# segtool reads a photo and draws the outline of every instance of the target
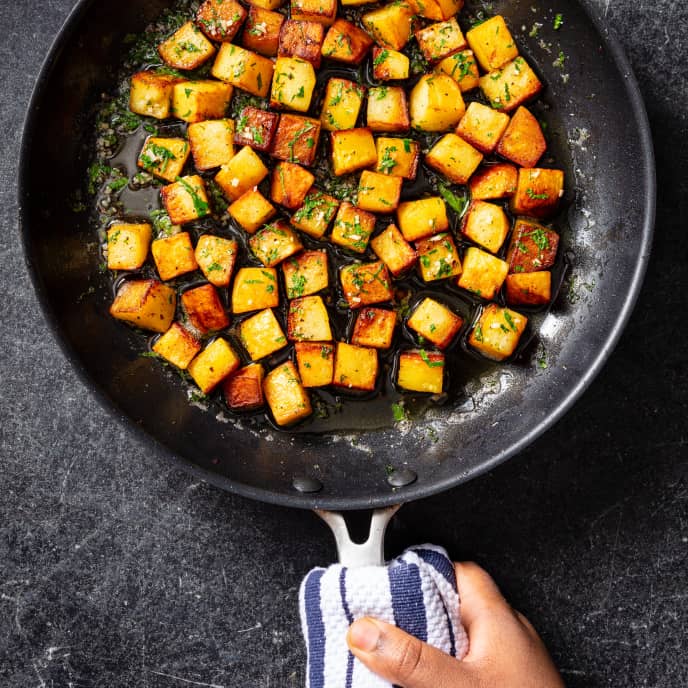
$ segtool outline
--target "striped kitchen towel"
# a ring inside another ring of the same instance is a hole
[[[350,568],[337,564],[324,568],[315,568],[308,573],[301,585],[299,598],[302,628],[308,651],[307,688],[389,688],[390,684],[372,673],[350,653],[346,641],[347,628],[354,620],[364,616],[370,616],[393,624],[461,660],[468,650],[468,640],[460,619],[459,601],[453,564],[444,549],[429,544],[410,548],[386,566]]]

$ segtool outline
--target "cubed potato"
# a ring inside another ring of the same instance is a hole
[[[281,114],[272,148],[271,155],[275,158],[308,166],[314,163],[320,135],[320,124],[318,120],[288,113]]]
[[[361,22],[365,28],[380,46],[396,51],[401,50],[411,38],[414,10],[409,4],[402,2],[394,2],[376,9],[362,15]]]
[[[287,361],[268,373],[265,379],[263,387],[266,399],[276,423],[280,426],[290,425],[304,419],[312,414],[312,407],[308,393],[301,383],[298,372],[293,362]]]
[[[415,263],[417,259],[417,253],[410,244],[406,241],[396,225],[390,224],[386,229],[371,240],[371,247],[378,258],[382,260],[393,275],[398,276],[410,269]]]
[[[488,154],[493,152],[509,123],[509,116],[477,102],[473,102],[469,105],[456,130],[458,136],[482,152]]]
[[[407,321],[407,325],[419,335],[433,344],[440,349],[444,349],[448,347],[463,325],[463,319],[445,305],[431,298],[425,297],[417,306]]]
[[[273,61],[252,51],[230,43],[223,43],[220,49],[211,71],[212,76],[261,98],[265,98],[269,93],[273,72]]]
[[[251,189],[257,186],[268,174],[268,170],[258,155],[254,152],[250,146],[245,146],[225,165],[223,165],[215,177],[215,181],[229,200],[235,201]]]
[[[462,93],[472,90],[478,87],[480,77],[477,62],[471,50],[464,50],[443,59],[437,64],[436,69],[445,73],[456,81]]]
[[[272,309],[265,309],[243,321],[239,326],[239,336],[242,344],[254,362],[274,353],[287,345],[287,339]]]
[[[507,112],[511,112],[525,102],[538,94],[542,89],[542,85],[537,76],[527,63],[524,58],[519,56],[499,70],[490,73],[480,78],[480,87],[492,107]]]
[[[410,180],[414,180],[416,176],[420,153],[419,143],[411,139],[405,138],[377,137],[376,142],[377,162],[376,171]]]
[[[209,170],[227,164],[234,155],[234,122],[230,119],[220,119],[194,123],[189,125],[187,131],[190,146],[196,168],[201,171]]]
[[[440,132],[452,129],[457,125],[465,111],[465,106],[459,86],[452,78],[443,73],[424,74],[410,92],[409,105],[411,125],[414,129],[430,132]]]
[[[317,22],[325,26],[331,26],[335,21],[337,14],[337,0],[291,0],[291,8],[290,15],[292,19],[299,21],[310,21]]]
[[[339,176],[351,173],[360,169],[369,168],[377,163],[377,151],[372,133],[369,128],[356,128],[342,131],[335,131],[331,133],[332,164],[334,175]]]
[[[269,10],[276,10],[284,4],[284,0],[247,0],[247,4],[251,5],[251,6]]]
[[[240,358],[227,341],[221,338],[217,338],[210,343],[192,360],[187,369],[193,380],[204,394],[208,394],[220,383],[240,367],[241,363]]]
[[[194,249],[188,232],[180,232],[170,236],[157,239],[152,242],[151,250],[157,270],[162,280],[166,281],[187,273],[195,271],[198,267],[194,253]]]
[[[425,59],[432,63],[438,62],[447,57],[468,47],[466,41],[455,17],[452,17],[446,21],[429,25],[416,31],[415,36]]]
[[[378,370],[378,355],[376,349],[348,344],[344,342],[336,342],[336,348],[333,381],[334,386],[352,390],[373,391],[376,385]]]
[[[267,267],[273,267],[301,250],[303,246],[296,233],[285,220],[277,220],[271,224],[267,225],[249,239],[249,247],[255,257]]]
[[[477,200],[485,200],[510,198],[516,190],[518,172],[516,167],[508,163],[497,163],[488,165],[479,170],[471,176],[468,184],[472,199]]]
[[[444,369],[445,359],[443,353],[415,349],[400,353],[397,378],[397,385],[404,390],[424,393],[439,394],[443,392],[444,378]]]
[[[467,31],[466,38],[480,65],[487,72],[496,71],[518,56],[518,49],[502,15],[495,15]]]
[[[513,213],[519,215],[526,215],[538,218],[545,218],[555,214],[559,207],[560,201],[564,194],[564,172],[556,169],[530,168],[521,168],[518,172],[518,178],[516,190],[510,201],[510,207]]]
[[[440,21],[444,21],[457,14],[463,8],[464,0],[411,0],[410,4],[415,5],[416,13],[425,18]]]
[[[364,59],[369,49],[373,45],[373,41],[367,33],[348,21],[340,18],[335,21],[326,34],[321,51],[323,57],[349,64],[358,64]]]
[[[516,348],[527,323],[527,317],[508,308],[491,303],[484,308],[468,339],[468,344],[490,360],[501,361],[512,355]]]
[[[172,115],[189,123],[199,122],[209,119],[219,119],[224,117],[232,97],[233,89],[232,85],[212,80],[202,80],[198,81],[185,81],[174,84],[172,98]]]
[[[343,294],[350,308],[355,309],[384,302],[391,301],[393,297],[393,291],[387,268],[382,261],[370,263],[357,263],[343,267],[340,273]]]
[[[373,76],[376,81],[404,80],[408,78],[410,69],[410,60],[405,54],[388,48],[373,47]]]
[[[358,207],[371,212],[384,213],[391,213],[398,207],[403,179],[400,177],[364,170],[360,176],[357,198]]]
[[[253,234],[276,214],[276,208],[255,188],[251,188],[229,206],[228,212],[241,227],[249,234]]]
[[[279,291],[277,285],[277,272],[273,269],[246,267],[238,271],[234,281],[231,299],[233,314],[239,314],[269,308],[276,308],[279,304]]]
[[[309,109],[316,81],[316,75],[312,64],[300,58],[288,57],[278,57],[276,61],[270,101],[271,106],[275,108],[294,110],[300,112],[305,112]]]
[[[416,249],[418,257],[418,263],[422,279],[426,282],[430,282],[455,276],[461,274],[462,268],[457,249],[450,233],[444,232],[416,242]]]
[[[296,342],[294,346],[299,373],[304,387],[323,387],[331,384],[333,380],[334,368],[334,346],[326,343],[304,342]]]
[[[397,210],[398,225],[404,238],[408,241],[414,241],[448,229],[449,225],[446,210],[446,205],[443,199],[439,197],[430,197],[401,203]]]
[[[510,229],[510,222],[501,206],[478,200],[473,200],[462,220],[461,230],[463,235],[493,253],[498,253]]]
[[[173,86],[184,79],[175,76],[149,71],[142,71],[134,74],[130,81],[130,88],[129,109],[134,113],[159,119],[167,119],[171,113]]]
[[[473,247],[469,247],[464,254],[463,265],[463,271],[457,282],[458,286],[486,300],[491,300],[502,286],[508,272],[508,263],[480,249]]]
[[[443,136],[431,149],[425,156],[426,163],[456,184],[466,184],[483,159],[483,155],[460,137],[451,133]]]
[[[216,50],[212,43],[208,40],[194,23],[189,21],[184,24],[166,40],[158,46],[158,53],[167,65],[177,70],[193,70],[198,68],[214,55]]]
[[[152,226],[148,223],[128,223],[116,222],[111,225],[107,231],[107,265],[110,270],[137,270],[146,262],[152,238]]]
[[[297,298],[290,301],[287,322],[287,336],[290,341],[315,341],[320,342],[333,340],[328,313],[322,298],[316,295]]]
[[[238,32],[247,15],[246,9],[236,0],[205,0],[200,7],[196,15],[196,22],[207,37],[214,41],[221,42],[231,42]]]
[[[310,172],[297,164],[284,161],[280,161],[273,170],[271,181],[271,199],[276,203],[288,209],[293,210],[302,206],[306,196],[315,181],[314,175]]]
[[[267,57],[273,57],[277,55],[281,28],[285,21],[285,17],[283,14],[258,7],[250,7],[242,36],[243,47]]]
[[[321,112],[321,122],[324,129],[330,131],[351,129],[355,127],[364,96],[364,88],[356,83],[347,79],[339,78],[330,78],[327,84]]]
[[[234,240],[212,235],[204,234],[198,240],[195,251],[195,259],[207,280],[216,287],[225,287],[229,285],[234,268],[238,252],[238,243]]]
[[[201,349],[201,345],[200,341],[179,323],[175,321],[169,329],[156,340],[152,347],[153,351],[170,363],[182,370],[186,370],[191,361]]]
[[[290,258],[282,263],[282,268],[287,296],[290,299],[311,295],[329,287],[329,277],[327,252],[323,250],[306,250]]]
[[[367,307],[360,310],[356,319],[351,339],[351,343],[358,346],[383,349],[389,349],[392,344],[397,318],[395,311],[384,309]]]
[[[505,283],[505,290],[506,302],[511,305],[539,306],[548,304],[551,299],[551,272],[544,270],[538,272],[511,274],[507,275]]]
[[[236,123],[234,138],[235,143],[243,146],[247,145],[262,152],[268,152],[272,146],[279,122],[279,115],[271,112],[250,106],[243,109]]]
[[[127,280],[122,283],[110,308],[110,314],[115,318],[132,324],[140,328],[155,332],[162,333],[168,330],[174,318],[176,306],[176,293],[174,289],[154,279],[146,280]]]
[[[365,253],[370,237],[375,227],[375,216],[346,201],[341,203],[334,222],[331,238],[332,243],[358,253]]]
[[[226,328],[230,322],[216,288],[211,284],[206,284],[184,291],[181,296],[182,304],[190,323],[199,331],[204,334],[212,331],[216,331]]]
[[[503,157],[525,168],[534,168],[538,161],[544,153],[547,146],[543,132],[539,122],[525,107],[521,106],[517,109],[496,148],[496,152]]]
[[[210,209],[203,179],[197,174],[178,178],[177,182],[166,186],[161,189],[161,199],[173,225],[181,225],[210,215]]]
[[[278,52],[279,57],[292,57],[301,59],[311,64],[314,69],[319,69],[321,62],[321,48],[324,40],[325,30],[323,24],[318,22],[297,20],[292,18],[286,21],[281,30]]]
[[[226,403],[231,410],[239,412],[256,410],[264,405],[265,401],[263,391],[263,385],[265,374],[263,366],[259,363],[253,363],[238,370],[223,382],[223,392]]]
[[[405,92],[402,87],[381,86],[370,88],[368,92],[367,113],[367,125],[373,132],[400,132],[407,131],[410,126],[410,122]]]
[[[294,214],[291,219],[291,224],[298,229],[316,239],[322,238],[335,215],[339,206],[339,201],[335,198],[318,190],[312,189],[306,196],[303,204]]]
[[[559,243],[559,235],[554,231],[534,221],[522,218],[518,218],[515,223],[506,258],[511,273],[530,273],[551,268],[555,260]]]

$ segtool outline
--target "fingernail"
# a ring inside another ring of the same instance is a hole
[[[349,644],[354,648],[367,652],[371,652],[378,648],[380,637],[380,630],[376,624],[366,618],[362,618],[354,622],[350,627],[348,634]]]

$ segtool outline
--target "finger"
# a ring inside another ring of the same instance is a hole
[[[461,620],[470,636],[470,630],[474,623],[500,610],[510,610],[509,606],[492,577],[483,569],[473,562],[455,563],[456,578],[461,608]]]

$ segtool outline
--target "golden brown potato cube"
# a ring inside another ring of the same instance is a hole
[[[507,303],[511,305],[518,305],[537,306],[549,304],[551,297],[551,274],[548,270],[530,273],[512,274],[507,275],[505,283],[505,294]]]
[[[328,260],[326,250],[307,250],[283,262],[282,267],[287,296],[290,299],[314,294],[329,286]]]
[[[209,119],[219,119],[225,116],[234,88],[229,84],[211,80],[202,81],[184,81],[174,85],[172,97],[172,112],[174,116],[189,123],[199,122]]]
[[[217,52],[213,45],[193,22],[186,22],[171,36],[158,46],[158,52],[165,63],[174,69],[185,70],[193,70],[198,68]]]
[[[242,146],[247,145],[263,152],[268,152],[272,145],[279,122],[279,115],[274,113],[250,106],[243,108],[237,122],[234,137],[234,142]]]
[[[480,200],[473,200],[463,218],[461,230],[464,236],[493,253],[498,253],[510,229],[510,222],[504,211],[500,206]]]
[[[294,299],[290,302],[287,320],[287,336],[290,341],[332,341],[332,335],[328,313],[321,296],[314,295]]]
[[[446,205],[443,199],[439,197],[431,197],[412,201],[402,202],[397,209],[398,226],[406,241],[414,241],[448,229],[449,225],[446,210]]]
[[[181,225],[210,215],[210,209],[203,179],[197,174],[178,178],[177,182],[166,186],[161,189],[161,199],[173,225]]]
[[[490,73],[480,78],[480,86],[482,90],[492,107],[507,112],[513,111],[523,103],[532,98],[540,92],[542,85],[537,76],[524,59],[519,56],[513,61],[508,63],[501,69]]]
[[[273,308],[279,306],[279,291],[277,287],[277,274],[275,269],[247,267],[239,270],[234,281],[231,300],[233,314],[239,314],[269,308]]]
[[[416,7],[416,13],[423,17],[439,21],[444,21],[457,14],[463,6],[464,0],[411,0],[410,4]]]
[[[376,142],[377,162],[375,171],[401,177],[405,179],[414,180],[416,176],[418,166],[420,151],[419,143],[411,139],[405,138],[377,137]]]
[[[425,283],[461,274],[462,268],[457,249],[450,233],[444,232],[416,242],[416,248],[421,276]]]
[[[458,84],[450,77],[443,73],[434,73],[422,76],[411,91],[409,99],[409,109],[412,127],[421,131],[434,132],[440,132],[452,129],[457,125],[465,111],[465,104]]]
[[[230,42],[238,32],[247,15],[246,9],[236,0],[205,0],[196,14],[196,22],[209,39],[219,42]]]
[[[247,0],[247,4],[256,7],[268,10],[275,10],[283,5],[284,0]]]
[[[370,88],[368,92],[367,115],[367,125],[373,132],[402,132],[408,130],[410,126],[410,122],[404,89],[400,87],[381,86]]]
[[[202,333],[206,333],[223,329],[229,325],[229,319],[215,287],[210,283],[184,291],[181,296],[182,304],[191,324]]]
[[[468,184],[472,199],[477,200],[484,200],[508,198],[512,196],[516,189],[518,174],[517,167],[508,163],[498,163],[485,166],[472,175]]]
[[[260,363],[253,363],[240,369],[223,382],[223,393],[228,407],[233,411],[252,411],[264,405],[263,384],[265,375],[263,367]]]
[[[386,349],[391,348],[397,317],[394,311],[384,309],[367,307],[360,310],[355,323],[351,341],[353,345],[375,348]]]
[[[321,50],[322,56],[349,64],[357,64],[362,61],[373,44],[373,40],[369,37],[367,33],[350,22],[340,18],[335,21],[326,34]]]
[[[467,32],[466,38],[480,65],[487,73],[499,69],[518,56],[518,49],[502,15],[496,15],[474,27]]]
[[[271,371],[266,377],[263,386],[266,399],[276,423],[280,426],[286,426],[297,422],[311,415],[313,409],[307,392],[301,383],[298,372],[293,362],[287,361]]]
[[[189,232],[181,232],[170,236],[157,239],[152,242],[151,251],[159,274],[162,280],[166,281],[195,270],[198,268]]]
[[[284,14],[257,7],[250,7],[242,37],[243,47],[267,57],[273,57],[277,55],[280,32],[285,19]]]
[[[348,344],[344,342],[337,342],[336,347],[333,383],[336,387],[366,391],[371,391],[375,389],[378,370],[378,355],[376,349]]]
[[[340,176],[375,165],[377,161],[377,151],[372,133],[369,128],[356,128],[342,131],[333,131],[331,135],[332,163],[334,175]]]
[[[152,347],[153,351],[173,365],[183,370],[186,369],[191,361],[201,349],[201,345],[200,341],[179,323],[175,322],[167,331],[156,340]]]
[[[315,178],[313,174],[299,165],[281,160],[273,170],[271,184],[271,199],[284,207],[292,210],[301,207],[307,194],[314,182]]]
[[[463,94],[464,93],[478,87],[480,77],[477,63],[471,50],[463,50],[440,61],[435,69],[443,72],[455,80]]]
[[[408,57],[402,53],[388,48],[373,47],[373,73],[374,79],[378,81],[403,80],[408,78],[410,69],[410,61]]]
[[[135,270],[141,267],[146,260],[151,242],[152,236],[152,226],[148,223],[124,223],[118,222],[112,224],[107,231],[107,265],[110,270]]]
[[[409,5],[403,2],[395,2],[364,14],[360,19],[365,28],[380,46],[396,51],[401,50],[406,44],[411,36],[414,11]]]
[[[357,206],[370,212],[385,213],[391,213],[398,207],[403,179],[400,177],[364,170],[360,176],[357,198]]]
[[[455,17],[452,17],[446,21],[429,25],[415,32],[415,36],[426,60],[430,62],[437,62],[467,47],[466,41]]]
[[[278,57],[276,61],[270,100],[270,104],[273,108],[288,109],[301,112],[305,112],[309,109],[316,81],[315,71],[311,63],[299,58],[291,57]]]
[[[215,181],[229,200],[234,201],[241,197],[249,190],[255,188],[268,174],[268,170],[260,158],[249,146],[245,146],[225,165],[223,165],[215,177]]]
[[[422,337],[441,349],[447,348],[463,325],[463,319],[443,304],[431,298],[424,298],[422,302],[416,307],[407,322],[408,326]]]
[[[115,318],[132,324],[143,329],[161,333],[168,330],[174,318],[176,306],[176,293],[174,289],[154,279],[147,280],[128,280],[122,283],[110,308],[110,314]]]
[[[473,102],[469,105],[456,130],[458,136],[482,152],[488,154],[493,152],[509,123],[509,116],[477,102]]]
[[[427,352],[421,349],[415,349],[402,352],[399,357],[397,385],[404,390],[426,393],[439,394],[443,392],[445,355],[438,352]]]
[[[502,361],[513,354],[527,323],[527,317],[512,310],[491,303],[484,308],[468,339],[469,344],[487,358],[497,361]]]
[[[486,300],[492,299],[502,286],[508,272],[508,263],[480,249],[473,247],[469,247],[464,254],[463,265],[463,271],[457,282],[458,286]]]
[[[496,148],[498,154],[525,168],[533,168],[545,152],[547,145],[539,122],[525,107],[521,106],[517,109]]]
[[[320,124],[318,120],[288,113],[283,113],[280,118],[272,148],[271,155],[278,159],[309,166],[313,164],[317,149],[320,133]]]
[[[272,217],[277,212],[274,207],[255,187],[247,191],[229,206],[228,212],[245,231],[250,234],[254,233]]]
[[[404,238],[400,231],[394,224],[390,224],[386,229],[371,240],[371,247],[376,255],[383,261],[389,270],[395,277],[410,269],[415,264],[417,257],[416,251],[413,248]]]
[[[241,362],[238,356],[227,341],[221,338],[217,338],[213,341],[191,361],[187,369],[193,380],[204,394],[208,394],[221,382],[239,368]]]
[[[341,268],[340,275],[343,294],[350,308],[355,309],[392,300],[393,292],[387,268],[382,261],[370,263],[358,263]]]
[[[227,287],[231,279],[238,251],[238,243],[234,240],[206,234],[199,237],[195,251],[195,257],[199,267],[208,281],[213,285],[219,287]]]
[[[529,273],[549,269],[554,263],[559,245],[559,235],[552,230],[531,220],[520,218],[515,223],[506,257],[511,273]]]
[[[318,190],[311,190],[307,195],[302,206],[295,212],[291,219],[291,224],[315,239],[320,239],[325,233],[339,206],[339,201],[335,198],[324,193]]]
[[[292,19],[299,21],[310,21],[317,22],[325,26],[330,26],[334,23],[337,13],[337,0],[291,0],[291,10],[290,15]]]
[[[218,54],[211,71],[212,76],[261,98],[265,98],[269,93],[273,72],[273,62],[268,58],[236,45],[229,43],[223,43]]]
[[[304,387],[322,387],[332,384],[334,370],[334,348],[332,344],[308,342],[296,342],[294,346],[299,373]]]
[[[346,201],[341,203],[334,222],[331,238],[332,243],[358,253],[364,253],[367,248],[370,236],[374,230],[376,221],[375,216]]]
[[[303,246],[297,235],[288,223],[283,220],[279,220],[266,226],[249,239],[249,246],[253,254],[267,267],[273,267],[301,250]]]
[[[543,218],[553,215],[558,209],[560,201],[564,194],[564,172],[560,170],[537,168],[521,168],[518,172],[518,178],[516,190],[510,201],[510,208],[514,214]]]
[[[234,122],[228,118],[219,120],[208,120],[191,124],[188,127],[187,132],[195,166],[199,170],[204,171],[219,167],[229,162],[234,155]]]
[[[324,38],[325,30],[323,24],[315,21],[300,21],[292,18],[287,20],[281,29],[278,53],[279,57],[294,57],[309,62],[314,69],[319,69],[321,62],[321,49]]]
[[[129,109],[136,114],[153,117],[159,119],[167,119],[171,113],[173,86],[184,79],[171,75],[161,74],[151,71],[142,71],[134,74],[130,81],[130,90]]]
[[[239,336],[242,344],[250,356],[251,360],[255,361],[270,355],[286,346],[287,342],[285,335],[272,309],[265,309],[243,321],[239,326]]]
[[[328,131],[352,129],[356,125],[364,94],[364,88],[351,80],[340,78],[330,78],[327,84],[321,114],[322,127]]]
[[[483,155],[460,137],[450,133],[442,137],[425,156],[426,163],[456,184],[466,184],[483,159]]]

